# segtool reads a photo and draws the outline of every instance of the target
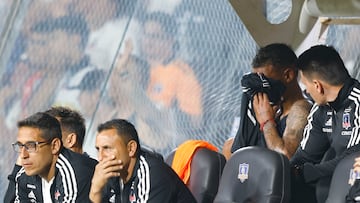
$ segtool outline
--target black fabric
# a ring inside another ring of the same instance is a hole
[[[266,78],[263,74],[254,73],[250,73],[243,76],[241,82],[243,89],[244,94],[241,101],[240,114],[240,123],[239,128],[237,132],[232,146],[231,151],[233,153],[237,150],[243,147],[250,146],[256,146],[267,147],[263,134],[260,130],[258,122],[256,121],[255,114],[254,110],[252,108],[251,101],[254,95],[259,92],[263,92],[267,94],[272,104],[277,104],[281,101],[281,96],[285,90],[285,86],[279,81]],[[286,124],[286,117],[285,120],[280,121],[276,121],[277,123]],[[280,125],[281,130],[285,129],[284,125]],[[283,131],[279,131],[281,137]]]
[[[233,153],[237,150],[243,147],[250,146],[257,146],[266,147],[266,143],[263,134],[260,130],[259,128],[260,128],[258,123],[255,118],[255,114],[249,102],[251,101],[246,97],[244,96],[243,95],[241,103],[240,116],[240,123],[239,128],[234,139],[233,146],[232,144],[231,152]]]
[[[302,168],[303,178],[307,184],[316,184],[320,181],[323,181],[332,177],[335,169],[340,161],[345,157],[351,154],[356,153],[360,150],[359,140],[360,134],[359,126],[358,126],[360,102],[360,83],[353,79],[349,79],[344,84],[334,102],[330,102],[329,105],[324,105],[320,106],[315,103],[309,114],[308,123],[304,129],[303,139],[300,146],[290,161],[291,166],[294,167]],[[328,150],[333,150],[333,158],[326,161],[321,161]],[[318,193],[318,197],[323,196],[321,199],[324,199],[324,195],[326,196],[326,185],[322,184],[320,189],[325,193],[323,194]],[[292,191],[302,191],[300,189]],[[332,195],[330,191],[328,195]]]
[[[14,202],[16,194],[15,190],[16,188],[15,180],[17,172],[21,169],[21,166],[17,165],[15,165],[10,175],[8,175],[8,178],[9,182],[8,186],[4,199],[4,203],[7,203]]]
[[[286,88],[284,84],[280,81],[265,77],[263,74],[259,73],[247,73],[249,74],[245,74],[242,78],[241,83],[243,89],[243,93],[250,99],[252,99],[255,94],[260,92],[265,93],[266,93],[269,99],[271,104],[278,104]]]
[[[72,199],[76,195],[74,202],[84,203],[89,202],[89,193],[92,179],[97,161],[84,155],[73,152],[65,148],[63,148],[56,163],[55,178],[50,190],[53,202],[63,202],[68,198]],[[9,184],[4,202],[6,202],[18,199],[19,202],[43,202],[42,191],[42,185],[40,176],[27,176],[23,168],[16,165],[11,175],[9,175]],[[72,188],[74,192],[75,185],[77,192],[71,195],[67,194]],[[72,172],[74,173],[74,178],[70,177]],[[63,163],[69,163],[65,167]]]
[[[346,196],[346,203],[359,203],[360,201],[360,180],[358,179],[357,179],[354,184],[350,189],[348,194]],[[331,203],[330,200],[329,203]],[[341,203],[340,201],[339,203]]]
[[[359,184],[355,182],[355,183],[352,187],[350,183],[354,183],[351,181],[355,181],[355,179],[352,179],[351,171],[353,168],[354,160],[355,158],[360,156],[360,152],[356,152],[349,155],[342,159],[336,167],[333,175],[332,178],[330,186],[329,194],[326,201],[328,203],[336,203],[355,202],[354,199],[356,196],[360,196],[360,189]]]
[[[284,155],[268,149],[254,146],[251,147],[245,147],[236,151],[227,162],[224,168],[223,174],[221,178],[219,189],[215,199],[213,203],[241,203],[246,202],[269,203],[285,203],[290,201],[290,172],[289,161]]]
[[[195,203],[196,201],[194,197],[190,191],[173,170],[162,160],[155,154],[151,152],[141,151],[140,155],[136,163],[132,176],[128,182],[123,184],[123,189],[121,190],[119,178],[114,178],[110,179],[103,190],[102,201],[103,203],[108,202],[124,203],[137,202],[141,202],[156,203],[160,202],[165,203]]]
[[[206,148],[200,148],[196,150],[191,163],[191,169],[189,182],[187,186],[190,190],[194,196],[198,203],[208,203],[213,201],[217,193],[220,180],[226,161],[225,157],[221,154],[217,152],[210,150]],[[171,166],[175,154],[175,150],[171,152],[166,159],[166,163]]]

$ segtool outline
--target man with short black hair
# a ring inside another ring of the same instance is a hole
[[[242,83],[247,85],[243,87],[252,91],[250,99],[243,99],[248,95],[244,93],[242,102],[241,123],[233,144],[231,150],[233,152],[242,147],[249,146],[257,146],[266,147],[270,149],[286,155],[289,159],[292,157],[301,141],[304,127],[307,121],[307,117],[311,104],[304,98],[297,79],[298,71],[295,65],[297,58],[294,52],[288,45],[281,43],[272,43],[259,49],[252,63],[252,67],[253,77],[244,76]],[[272,101],[274,97],[278,101]]]
[[[13,145],[14,150],[18,152],[21,162],[21,169],[17,171],[14,181],[15,187],[15,202],[65,202],[69,201],[74,202],[90,202],[88,196],[91,184],[91,180],[94,170],[94,162],[87,157],[78,153],[73,152],[63,147],[62,140],[61,128],[58,120],[46,113],[40,112],[18,122],[18,131],[17,140]],[[5,197],[5,201],[14,201]],[[13,187],[10,183],[9,187]]]
[[[62,136],[62,140],[64,147],[65,147],[73,151],[81,154],[84,153],[83,150],[83,144],[86,132],[85,121],[85,120],[79,112],[75,110],[73,110],[67,107],[59,106],[55,106],[57,107],[52,107],[48,110],[45,112],[59,120],[61,126]]]
[[[290,161],[294,174],[292,193],[292,202],[316,202],[311,184],[326,180],[331,180],[331,178],[336,166],[343,157],[349,154],[360,150],[359,140],[360,134],[359,128],[360,88],[360,83],[356,80],[351,78],[338,52],[332,46],[318,45],[310,48],[300,55],[296,65],[300,71],[301,80],[306,88],[306,92],[309,93],[315,102],[310,112],[301,144]],[[328,190],[324,190],[326,194],[320,194],[317,198],[326,198]],[[317,201],[323,202],[318,199]]]
[[[107,202],[131,202],[168,203],[195,203],[196,201],[192,194],[187,187],[178,176],[165,162],[149,153],[145,152],[141,150],[137,132],[134,126],[126,120],[118,119],[113,119],[98,126],[98,134],[96,138],[96,148],[98,152],[99,163],[96,167],[92,182],[90,194],[90,198],[94,203]]]

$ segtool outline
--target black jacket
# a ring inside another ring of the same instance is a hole
[[[319,106],[315,104],[312,108],[308,117],[308,123],[304,130],[304,135],[300,145],[296,152],[290,161],[291,165],[296,168],[300,168],[302,171],[300,172],[303,176],[306,182],[316,181],[320,178],[331,177],[337,164],[344,156],[360,150],[359,140],[360,142],[360,83],[354,79],[350,79],[345,82],[343,87],[340,91],[335,101],[330,103],[327,105]],[[334,155],[326,161],[322,161],[324,154],[328,151],[333,151]]]
[[[91,181],[97,161],[85,155],[78,154],[67,149],[63,148],[56,163],[56,168],[55,177],[50,189],[52,201],[53,203],[62,202],[76,202],[81,203],[90,202],[89,198],[89,194],[91,183]],[[13,202],[43,202],[42,185],[41,177],[37,176],[27,176],[25,173],[24,168],[15,165],[12,173],[8,178],[10,182],[4,199],[4,203]]]
[[[146,152],[142,152],[136,163],[134,171],[131,178],[127,183],[123,184],[122,183],[119,178],[111,178],[103,190],[102,202],[130,203],[138,202],[157,203],[196,203],[195,199],[187,187],[170,167],[162,160]]]

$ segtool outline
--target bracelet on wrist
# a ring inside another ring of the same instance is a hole
[[[260,131],[262,132],[264,128],[265,125],[270,122],[271,123],[272,123],[275,128],[276,124],[276,123],[274,119],[269,119],[264,122],[260,124]]]

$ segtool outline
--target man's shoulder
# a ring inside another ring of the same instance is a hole
[[[297,110],[308,111],[306,112],[310,111],[310,110],[312,106],[311,102],[306,99],[300,99],[296,101],[295,101],[291,107],[291,109],[292,111]]]
[[[94,159],[86,155],[77,153],[65,148],[60,152],[58,163],[62,164],[62,163],[66,164],[66,162],[68,162],[75,168],[84,169],[89,168],[93,170],[98,162]]]

